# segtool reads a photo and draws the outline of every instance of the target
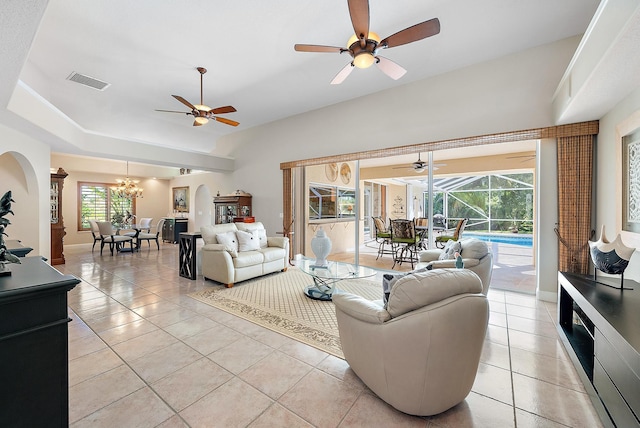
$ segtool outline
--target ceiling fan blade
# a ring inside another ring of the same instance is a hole
[[[348,0],[349,11],[352,23],[356,36],[362,40],[368,38],[370,17],[369,10],[369,4],[368,0]]]
[[[397,80],[403,76],[406,72],[404,68],[392,61],[386,58],[377,55],[376,60],[377,58],[376,64],[379,69],[394,80]]]
[[[217,114],[222,114],[235,112],[237,111],[234,107],[230,106],[223,106],[225,107],[221,107],[215,108],[210,110],[210,113]]]
[[[217,121],[234,127],[239,125],[239,122],[234,121],[229,119],[218,117],[212,117],[212,119]]]
[[[331,82],[332,85],[339,84],[340,84],[345,80],[355,67],[354,67],[353,63],[348,63],[334,78]]]
[[[382,40],[378,45],[382,48],[389,48],[409,43],[429,37],[438,34],[440,31],[440,23],[437,17],[432,19],[412,26],[398,32]]]
[[[162,112],[179,113],[183,114],[187,114],[187,115],[191,114],[191,112],[175,111],[169,110],[165,110],[157,109],[154,111]]]
[[[190,103],[182,97],[177,95],[172,95],[173,97],[188,107],[192,110],[196,110],[195,106]]]
[[[322,52],[335,53],[335,52],[339,53],[345,50],[344,48],[331,46],[316,45],[302,44],[298,44],[294,45],[294,50],[301,52]]]

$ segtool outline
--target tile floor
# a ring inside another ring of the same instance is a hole
[[[83,281],[69,293],[69,310],[72,321],[69,326],[70,423],[72,427],[134,427],[405,427],[595,427],[602,426],[554,329],[555,305],[538,301],[533,296],[495,290],[489,292],[491,316],[482,359],[473,389],[464,402],[442,414],[423,418],[400,413],[377,398],[353,373],[345,361],[191,299],[186,295],[209,285],[201,279],[190,281],[177,275],[177,245],[163,244],[160,251],[146,247],[136,254],[100,255],[84,245],[65,247],[66,264],[57,267],[63,272],[76,275]]]

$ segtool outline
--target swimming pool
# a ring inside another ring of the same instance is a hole
[[[532,247],[533,243],[533,239],[532,235],[524,234],[520,235],[514,234],[494,234],[486,233],[468,232],[464,232],[462,237],[474,237],[481,240],[488,242],[504,243],[508,244],[524,246],[528,247]]]

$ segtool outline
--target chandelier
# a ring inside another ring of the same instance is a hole
[[[117,179],[118,186],[112,188],[112,189],[118,197],[131,199],[134,198],[143,197],[142,193],[143,189],[138,187],[137,185],[139,181],[137,180],[131,180],[128,176],[128,160],[127,162],[127,174],[125,179]]]

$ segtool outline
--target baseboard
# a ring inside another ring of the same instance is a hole
[[[537,299],[540,300],[550,302],[557,302],[557,293],[555,292],[542,291],[538,290],[536,294]]]

